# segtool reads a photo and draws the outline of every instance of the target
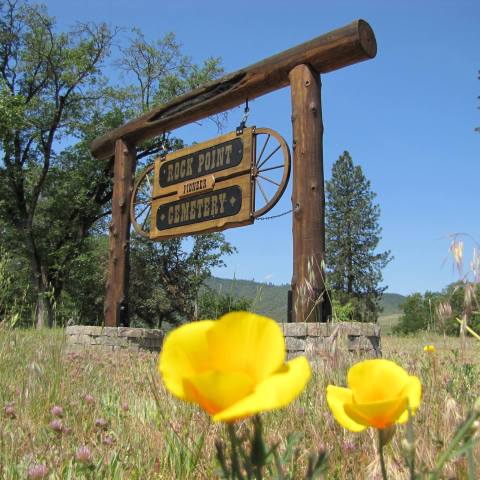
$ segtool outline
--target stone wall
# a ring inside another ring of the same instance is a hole
[[[280,324],[286,340],[287,351],[289,358],[305,353],[311,359],[322,357],[330,354],[334,351],[339,350],[370,356],[381,356],[380,335],[380,329],[378,325],[370,323],[358,323],[342,322],[340,323],[284,323]],[[107,351],[108,352],[122,350],[144,350],[156,352],[160,351],[165,333],[163,330],[121,327],[71,326],[66,328],[66,338],[68,350],[83,350],[93,347],[97,350]]]
[[[289,357],[293,357],[297,355],[305,353],[309,358],[316,358],[328,355],[333,351],[338,350],[370,356],[381,356],[380,328],[377,324],[371,323],[348,322],[330,323],[285,323],[281,324],[286,341],[287,352]]]
[[[70,351],[80,351],[94,346],[96,350],[108,351],[125,350],[134,350],[160,351],[163,342],[164,334],[163,330],[152,329],[120,327],[80,326],[70,326],[65,329],[67,348]]]

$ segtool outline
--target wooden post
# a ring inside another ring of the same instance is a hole
[[[322,300],[325,295],[324,274],[322,266],[325,253],[324,196],[323,151],[323,130],[321,106],[321,86],[320,75],[307,65],[298,65],[290,71],[289,76],[291,88],[293,137],[293,190],[292,197],[293,219],[292,223],[293,241],[292,313],[294,322],[311,321],[322,321]]]
[[[118,139],[115,143],[115,154],[112,205],[112,221],[110,225],[109,248],[109,268],[104,309],[106,326],[128,326],[128,295],[129,273],[129,251],[130,229],[129,209],[130,199],[133,188],[133,179],[136,161],[135,147],[127,144],[124,140]]]

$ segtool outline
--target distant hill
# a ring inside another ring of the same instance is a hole
[[[212,277],[206,281],[208,286],[216,291],[224,293],[229,293],[233,295],[247,298],[253,300],[252,311],[268,316],[282,322],[287,322],[287,297],[290,284],[280,285],[275,285],[267,283],[261,283],[249,280],[227,279]],[[384,293],[381,304],[384,309],[381,315],[391,315],[401,313],[400,306],[406,298],[402,295],[391,293]]]
[[[382,300],[381,304],[383,308],[381,315],[383,316],[403,313],[401,307],[406,298],[405,296],[399,294],[393,293],[383,293]]]

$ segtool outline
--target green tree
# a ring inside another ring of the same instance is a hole
[[[370,182],[365,177],[360,166],[355,166],[349,153],[345,151],[333,165],[331,179],[326,182],[326,258],[328,281],[330,285],[337,293],[336,297],[342,304],[352,300],[356,307],[355,319],[366,321],[375,321],[379,307],[378,303],[383,292],[388,287],[381,287],[383,269],[392,258],[389,250],[381,253],[376,251],[380,239],[381,229],[379,225],[380,209],[374,202],[376,194],[372,192]]]
[[[252,305],[252,300],[245,297],[241,297],[230,293],[217,292],[207,287],[204,291],[200,293],[199,300],[199,319],[215,319],[220,317],[227,313],[235,311],[246,311],[251,309]]]
[[[394,329],[394,333],[406,334],[413,333],[419,330],[433,330],[443,334],[452,335],[459,335],[460,327],[455,318],[461,319],[467,313],[467,324],[476,331],[480,331],[480,314],[478,310],[477,300],[480,296],[480,285],[471,283],[458,282],[448,285],[442,292],[425,292],[425,294],[416,293],[408,296],[402,306],[403,313]],[[449,306],[448,310],[440,307]]]
[[[159,328],[164,321],[175,324],[184,321],[190,321],[198,317],[198,305],[199,291],[205,280],[211,276],[211,268],[220,267],[224,264],[222,258],[226,254],[232,254],[234,249],[224,238],[223,234],[218,233],[207,235],[199,235],[192,237],[193,245],[188,251],[184,247],[184,241],[181,237],[161,242],[153,242],[134,236],[132,240],[130,300],[129,304],[131,321],[133,325],[141,325]]]
[[[445,303],[449,304],[451,308],[451,315],[447,322],[443,326],[443,331],[450,335],[457,335],[461,328],[455,318],[462,319],[466,313],[467,317],[467,324],[477,332],[480,332],[480,310],[479,306],[480,292],[480,284],[476,284],[472,282],[456,282],[447,286],[442,292],[441,300]]]
[[[30,286],[35,305],[35,321],[38,326],[51,324],[53,316],[53,298],[60,290],[62,265],[67,264],[74,254],[65,239],[72,238],[83,240],[85,233],[97,218],[98,208],[93,214],[87,207],[86,212],[65,208],[83,195],[71,189],[68,203],[62,203],[51,195],[55,188],[55,176],[62,174],[57,146],[67,141],[68,136],[76,130],[79,120],[88,123],[90,115],[100,94],[98,85],[102,83],[101,64],[108,54],[114,33],[104,25],[84,24],[67,33],[56,33],[53,18],[48,16],[44,7],[17,2],[0,2],[0,110],[0,139],[2,192],[0,196],[3,245],[28,260],[30,275]],[[104,195],[105,191],[97,192],[97,183],[88,189],[91,197]],[[93,171],[100,172],[107,167],[99,162]]]
[[[69,284],[82,288],[86,300],[96,293],[87,287],[105,278],[104,273],[97,270],[104,264],[96,260],[105,256],[97,250],[102,243],[88,240],[93,237],[103,237],[110,212],[112,161],[98,161],[91,156],[88,146],[94,138],[124,123],[160,101],[164,101],[219,74],[221,69],[218,59],[208,59],[200,67],[181,55],[173,34],[151,44],[136,30],[118,65],[126,71],[130,60],[137,54],[138,66],[126,74],[121,87],[113,87],[103,73],[103,64],[109,56],[116,30],[111,30],[104,25],[80,24],[66,32],[59,32],[44,7],[21,2],[0,1],[0,247],[27,267],[28,277],[25,297],[31,304],[37,326],[52,325],[55,310],[67,316],[86,314],[98,321],[97,307],[79,305]],[[138,147],[139,163],[149,162],[160,147],[160,139],[156,138]],[[169,148],[177,148],[183,144],[179,139],[169,138]],[[139,61],[145,53],[145,63]]]
[[[427,291],[424,295],[417,293],[407,296],[402,306],[403,313],[393,330],[395,333],[406,334],[413,333],[420,330],[434,329],[435,325],[435,307],[440,299],[440,295],[437,293]]]

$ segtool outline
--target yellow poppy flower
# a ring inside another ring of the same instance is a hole
[[[354,432],[359,432],[370,426],[380,429],[387,428],[396,423],[405,423],[408,419],[408,406],[413,415],[419,406],[421,397],[421,384],[418,378],[410,375],[403,369],[392,361],[380,359],[360,361],[348,371],[347,381],[349,388],[344,388],[331,385],[327,386],[327,402],[336,420],[344,427]]]
[[[436,351],[436,349],[434,345],[426,345],[423,350],[426,352],[431,353],[435,353]]]
[[[310,367],[306,358],[302,356],[285,363],[285,341],[280,327],[274,320],[248,312],[234,312],[223,316],[218,320],[206,320],[183,325],[169,333],[164,342],[159,360],[158,368],[167,389],[174,395],[180,399],[198,404],[213,417],[213,421],[234,421],[257,413],[282,407],[288,404],[302,392],[311,375]]]

